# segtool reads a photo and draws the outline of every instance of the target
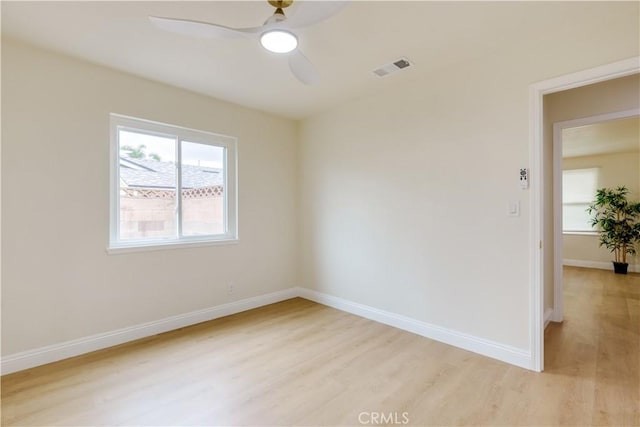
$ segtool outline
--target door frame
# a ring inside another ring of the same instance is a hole
[[[620,111],[553,123],[553,201],[554,223],[554,297],[553,315],[551,319],[555,322],[562,322],[564,313],[563,280],[563,257],[562,204],[563,199],[562,188],[562,145],[563,141],[562,136],[562,132],[564,129],[618,120],[627,118],[640,116],[640,108]]]
[[[640,57],[634,57],[612,63],[534,83],[529,87],[530,139],[531,176],[530,213],[530,263],[531,267],[530,282],[530,305],[529,328],[531,363],[531,369],[540,372],[544,370],[544,264],[544,246],[553,242],[545,243],[543,240],[544,222],[553,220],[553,218],[545,218],[544,211],[544,201],[547,194],[543,186],[543,176],[546,166],[550,172],[553,166],[544,164],[543,153],[543,96],[549,94],[604,81],[626,76],[640,72]]]

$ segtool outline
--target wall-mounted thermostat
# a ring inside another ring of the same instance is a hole
[[[528,189],[529,185],[529,176],[528,169],[526,168],[520,168],[519,173],[519,177],[520,187],[523,189]]]

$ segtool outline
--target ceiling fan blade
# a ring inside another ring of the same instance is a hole
[[[297,50],[290,54],[288,60],[290,70],[298,80],[307,85],[313,85],[318,83],[320,79],[318,74],[313,65],[306,56],[302,54],[299,50]]]
[[[159,28],[163,30],[193,37],[225,39],[230,39],[259,34],[263,27],[236,29],[215,24],[190,20],[159,17],[153,16],[149,16],[150,21]]]
[[[293,2],[298,4],[297,8],[292,12],[285,22],[285,26],[292,28],[299,28],[312,25],[327,19],[337,13],[349,3],[348,1],[312,1],[308,0],[306,1]]]

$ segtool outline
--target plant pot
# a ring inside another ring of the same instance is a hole
[[[614,262],[616,261],[613,262],[614,266],[614,272],[617,274],[627,274],[628,267],[628,263]]]

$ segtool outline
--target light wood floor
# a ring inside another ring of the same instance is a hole
[[[2,378],[2,425],[358,425],[360,412],[396,413],[399,423],[405,411],[411,425],[640,425],[640,334],[640,275],[617,276],[605,271],[566,268],[566,320],[563,325],[551,324],[546,333],[546,372],[537,374],[301,299],[296,299],[11,375]],[[369,414],[359,420],[368,421]]]

